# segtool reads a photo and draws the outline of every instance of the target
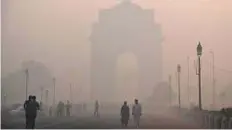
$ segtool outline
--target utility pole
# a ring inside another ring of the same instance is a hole
[[[41,88],[41,103],[43,100],[43,92],[44,88],[42,86]]]
[[[169,104],[171,107],[172,101],[172,92],[171,89],[172,91],[171,82],[171,78],[172,78],[170,74],[169,77]]]
[[[70,82],[70,102],[73,103],[72,100],[72,86]]]
[[[56,80],[57,79],[53,78],[53,86],[54,84],[53,89],[53,104],[55,107],[55,103],[56,93]]]
[[[181,96],[180,83],[180,77],[181,67],[178,63],[177,67],[178,81],[178,98],[179,108],[181,108]]]
[[[200,41],[197,47],[197,51],[198,61],[198,74],[197,72],[198,77],[199,91],[199,110],[202,110],[202,102],[201,87],[201,59],[202,51],[202,47],[200,43]]]
[[[47,89],[45,95],[46,100],[45,98],[46,102],[45,100],[47,107],[48,105],[48,95],[49,91]]]
[[[188,68],[186,69],[188,69],[187,74],[187,91],[188,99],[188,103],[190,106],[190,80],[189,67],[189,57],[187,57],[187,64]]]
[[[6,105],[6,100],[7,96],[4,92],[4,98],[3,96],[4,100],[3,98],[4,105]]]
[[[25,91],[26,101],[28,97],[28,83],[29,73],[28,69],[25,70],[26,78],[26,93]]]
[[[212,51],[209,52],[212,54],[212,86],[213,84],[212,88],[213,86],[212,91],[212,99],[213,101],[212,100],[213,110],[215,107],[215,95],[216,97],[215,90],[215,67],[214,56],[214,52]]]

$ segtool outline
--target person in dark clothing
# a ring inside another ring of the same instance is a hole
[[[52,108],[53,110],[52,105],[49,109],[49,115],[51,118],[52,114]]]
[[[99,117],[99,104],[98,99],[95,103],[95,105],[94,116]]]
[[[36,100],[36,96],[32,96],[32,99],[27,106],[28,112],[27,111],[28,116],[29,126],[30,129],[34,129],[35,127],[35,120],[37,116],[37,110],[41,109],[40,108],[39,104]]]
[[[24,107],[26,120],[26,129],[29,129],[29,107],[28,106],[31,101],[32,101],[32,96],[30,95],[28,99],[28,101],[27,99],[24,103]]]
[[[64,116],[65,114],[65,106],[64,102],[61,102],[61,116]]]
[[[66,108],[66,116],[70,116],[71,115],[70,108],[71,110],[71,105],[69,101],[67,101]]]
[[[126,100],[121,108],[121,120],[122,126],[123,126],[127,127],[129,119],[130,114],[129,105],[128,107]]]
[[[62,102],[60,101],[57,106],[57,117],[60,117],[61,115],[62,107],[61,109],[62,105]]]

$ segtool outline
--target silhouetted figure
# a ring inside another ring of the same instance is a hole
[[[129,105],[128,107],[126,100],[121,108],[121,120],[122,126],[123,126],[127,127],[130,113],[129,110],[130,112],[129,107]]]
[[[32,96],[31,102],[30,100],[26,106],[27,115],[28,119],[28,127],[26,128],[30,129],[34,129],[35,127],[35,120],[37,116],[37,110],[41,109],[40,108],[39,104],[36,100],[36,96]]]
[[[95,103],[95,107],[94,116],[99,117],[99,104],[97,100]]]
[[[137,99],[135,99],[135,104],[133,106],[132,110],[132,114],[134,118],[134,122],[137,128],[139,127],[140,119],[140,118],[142,114],[142,109],[140,104],[139,104]]]
[[[57,106],[57,115],[59,118],[62,114],[62,102],[60,101]]]
[[[42,102],[41,100],[39,104],[40,106],[40,110],[42,110],[43,106]]]
[[[67,101],[66,108],[66,116],[70,116],[71,114],[70,115],[71,111],[70,113],[71,105],[69,101]]]
[[[28,129],[29,129],[29,107],[28,106],[29,104],[32,100],[32,96],[30,95],[28,99],[28,101],[27,99],[24,103],[24,107],[26,120],[26,124],[25,128]]]
[[[65,105],[61,100],[61,116],[64,116],[65,114]]]
[[[49,115],[51,118],[52,114],[52,108],[53,110],[52,105],[49,109]]]

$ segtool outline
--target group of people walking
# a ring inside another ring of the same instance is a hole
[[[34,96],[30,95],[28,99],[28,100],[25,101],[24,105],[26,120],[26,129],[34,129],[35,127],[35,120],[37,116],[37,110],[40,110],[40,106],[38,102],[36,100],[36,96]]]
[[[26,120],[26,129],[34,129],[35,127],[35,120],[37,116],[37,110],[40,110],[40,105],[36,100],[36,96],[32,96],[30,95],[28,99],[28,100],[25,101],[24,105]],[[140,118],[142,114],[142,109],[140,104],[139,104],[137,99],[135,99],[134,104],[132,108],[132,114],[134,122],[137,128],[139,127],[140,119]],[[127,127],[129,119],[130,119],[130,109],[126,101],[125,101],[121,108],[121,123],[123,127]],[[65,108],[66,110],[66,116],[70,116],[71,114],[70,110],[72,106],[71,105],[68,100],[66,105],[62,102],[59,102],[57,106],[56,116],[63,116],[64,114]],[[97,101],[96,100],[95,105],[94,116],[97,117],[99,117],[99,102]],[[50,108],[49,113],[49,115],[53,115],[51,114],[52,109],[51,111],[52,108]]]
[[[134,122],[137,128],[139,127],[140,122],[140,118],[142,114],[142,109],[140,104],[139,104],[137,99],[135,99],[134,103],[135,101],[135,103],[132,108],[132,114]],[[121,123],[123,127],[127,127],[129,119],[130,119],[130,110],[129,105],[128,107],[126,100],[121,108]]]
[[[72,107],[69,101],[67,101],[67,104],[64,104],[64,103],[60,101],[57,106],[57,113],[56,113],[58,117],[66,115],[67,116],[71,116],[71,107]]]

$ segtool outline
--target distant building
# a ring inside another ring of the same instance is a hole
[[[147,95],[151,95],[152,89],[155,84],[162,80],[162,50],[161,43],[163,39],[161,32],[161,26],[154,21],[154,15],[153,10],[147,9],[143,9],[139,6],[129,1],[124,1],[111,9],[103,10],[99,12],[99,17],[98,22],[94,24],[92,32],[90,39],[92,44],[92,49],[91,78],[91,82],[92,90],[91,94],[93,99],[106,100],[113,100],[113,96],[119,96],[114,93],[116,85],[115,80],[115,76],[116,64],[118,55],[129,51],[135,54],[138,60],[139,74],[139,89],[140,95],[145,95],[137,98],[146,98],[146,94]]]

